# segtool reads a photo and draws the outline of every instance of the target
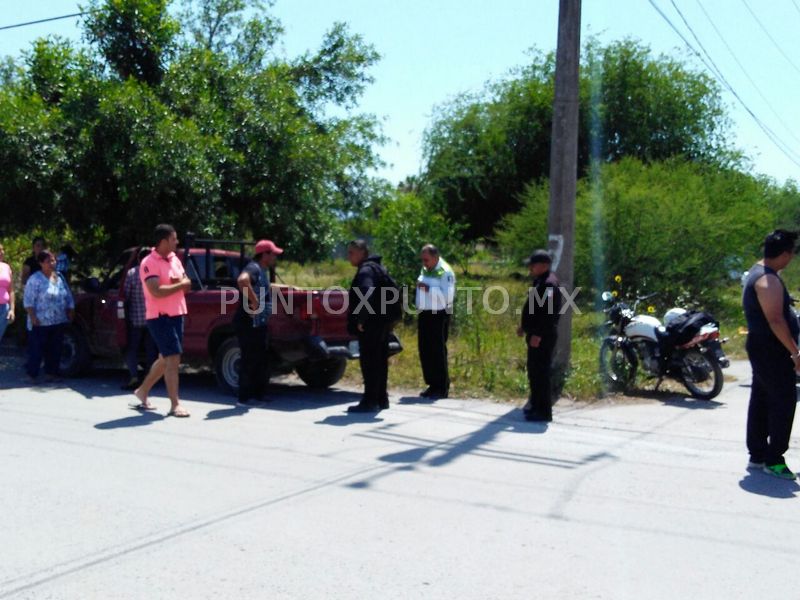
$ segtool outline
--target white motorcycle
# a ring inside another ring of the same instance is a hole
[[[617,302],[610,292],[604,292],[602,298],[609,306],[604,310],[609,314],[608,333],[604,338],[600,350],[600,370],[609,385],[617,389],[628,390],[633,383],[640,367],[646,376],[659,379],[655,389],[668,377],[681,382],[696,399],[709,400],[721,393],[723,385],[723,368],[727,368],[730,364],[722,348],[719,327],[710,315],[673,308],[664,315],[664,325],[654,316],[635,314],[639,303],[654,296],[655,294],[637,298],[632,307],[623,302]]]

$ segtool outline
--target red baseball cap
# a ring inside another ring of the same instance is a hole
[[[277,255],[283,254],[284,250],[275,245],[275,243],[270,240],[261,240],[256,243],[255,248],[254,254],[269,253]]]

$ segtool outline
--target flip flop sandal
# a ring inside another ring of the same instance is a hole
[[[170,410],[167,414],[166,416],[172,416],[178,418],[186,418],[190,417],[190,413],[184,411],[178,412],[173,411],[175,410]]]
[[[134,410],[141,411],[155,411],[156,407],[152,405],[146,405],[139,403],[141,404],[129,404],[129,407]]]

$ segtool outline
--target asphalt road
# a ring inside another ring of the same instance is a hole
[[[183,396],[192,418],[164,418],[168,404],[161,391],[155,399],[160,413],[141,415],[127,407],[132,397],[119,392],[121,372],[103,372],[56,387],[24,387],[6,356],[0,393],[0,598],[60,599],[493,598],[711,599],[800,597],[796,560],[800,552],[800,485],[746,472],[743,433],[749,379],[746,367],[739,362],[718,401],[705,403],[663,394],[643,401],[557,408],[555,422],[547,428],[521,421],[518,409],[488,402],[451,400],[426,403],[415,397],[392,397],[392,408],[374,417],[349,417],[343,410],[358,397],[347,389],[315,394],[298,384],[273,387],[273,401],[245,411],[217,393],[208,375],[184,377]],[[800,467],[796,446],[787,457]]]

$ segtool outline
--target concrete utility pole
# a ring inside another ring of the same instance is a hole
[[[560,0],[551,147],[549,217],[548,222],[548,244],[553,256],[554,269],[563,286],[571,293],[573,289],[575,213],[579,115],[579,81],[581,0]],[[569,367],[572,330],[572,311],[567,311],[560,319],[558,330],[558,340],[554,356],[553,367],[561,375]]]

